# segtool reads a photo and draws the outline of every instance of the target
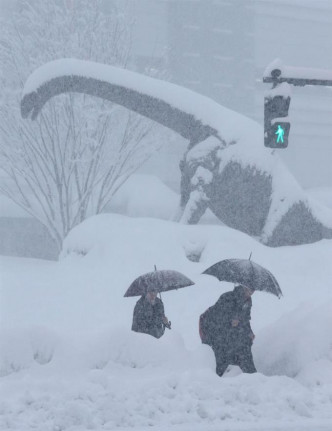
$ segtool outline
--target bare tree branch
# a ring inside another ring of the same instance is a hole
[[[23,82],[36,67],[50,60],[66,57],[75,57],[125,67],[130,57],[131,39],[130,23],[125,14],[118,14],[114,3],[109,13],[103,12],[102,0],[80,0],[80,8],[67,10],[62,0],[47,2],[43,0],[20,0],[18,13],[11,22],[2,22],[0,28],[0,59],[3,71],[0,77],[2,92],[0,99],[0,162],[5,178],[0,185],[0,191],[26,211],[44,224],[60,248],[64,238],[73,227],[91,215],[97,214],[104,210],[117,190],[126,180],[151,154],[158,145],[149,138],[153,129],[151,122],[110,103],[84,95],[74,94],[59,96],[45,106],[39,119],[32,123],[21,119],[19,108],[19,97],[22,90]]]

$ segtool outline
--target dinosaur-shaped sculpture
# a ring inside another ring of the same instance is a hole
[[[30,115],[35,119],[46,102],[54,96],[68,92],[78,92],[102,98],[118,104],[147,117],[175,131],[189,141],[188,149],[180,163],[181,175],[181,198],[179,220],[188,223],[197,223],[208,207],[225,224],[255,237],[270,246],[293,245],[313,242],[325,238],[332,238],[332,212],[325,208],[321,212],[316,203],[312,203],[277,156],[263,146],[263,129],[259,124],[239,114],[227,109],[210,99],[185,88],[123,69],[101,64],[73,59],[63,59],[48,63],[35,71],[26,82],[21,103],[21,112],[24,119]]]

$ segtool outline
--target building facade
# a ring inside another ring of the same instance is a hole
[[[254,40],[254,10],[253,5],[250,1],[242,0],[233,1],[213,0],[181,0],[168,2],[168,21],[169,65],[173,79],[179,84],[192,89],[213,99],[223,105],[246,115],[250,115],[254,108],[255,81]]]
[[[263,72],[267,65],[276,58],[280,58],[285,64],[301,67],[332,69],[332,57],[328,55],[332,44],[332,2],[327,0],[132,0],[137,12],[136,31],[137,62],[144,64],[144,58],[160,57],[166,53],[170,80],[212,98],[221,104],[254,119],[263,125],[263,109],[264,93],[270,87],[262,82]],[[332,154],[332,90],[325,88],[294,88],[290,107],[291,129],[288,149],[278,152],[302,186],[332,186],[332,176],[330,166],[326,159],[326,154]],[[183,146],[172,145],[169,150],[172,161],[179,159]],[[159,163],[157,156],[144,168],[148,170]],[[171,183],[174,189],[174,173],[172,175]],[[149,14],[151,6],[152,15],[148,18],[144,17]]]

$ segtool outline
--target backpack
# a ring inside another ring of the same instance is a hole
[[[199,320],[199,333],[201,340],[203,344],[206,344],[211,346],[211,342],[209,326],[210,321],[213,310],[210,306],[205,312],[200,315]]]

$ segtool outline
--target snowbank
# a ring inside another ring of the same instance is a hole
[[[332,335],[331,331],[332,323],[332,302],[330,299],[326,304],[314,307],[309,303],[304,302],[300,306],[284,315],[276,322],[263,330],[260,334],[259,339],[255,346],[255,355],[258,366],[266,375],[285,375],[296,378],[303,383],[313,385],[332,384]],[[323,363],[323,372],[321,372]]]
[[[137,174],[129,177],[126,181],[112,198],[110,205],[106,208],[106,212],[114,212],[133,217],[151,217],[169,220],[173,218],[179,204],[180,199],[179,195],[166,186],[158,177],[150,175]]]
[[[165,429],[208,431],[217,429],[244,430],[330,430],[332,422],[332,377],[331,336],[332,296],[331,291],[332,269],[330,264],[331,242],[327,240],[305,246],[268,248],[246,235],[223,226],[185,225],[149,218],[143,219],[104,214],[89,219],[71,231],[65,242],[60,263],[4,257],[0,258],[2,281],[0,288],[1,307],[0,348],[0,429],[34,429],[38,431],[101,429]],[[213,354],[209,347],[201,344],[198,334],[198,317],[205,309],[216,301],[220,294],[233,287],[229,283],[219,282],[216,278],[201,274],[204,269],[221,259],[233,257],[247,258],[251,251],[253,260],[272,271],[279,282],[284,296],[279,300],[272,295],[258,292],[253,296],[252,327],[256,335],[253,352],[258,371],[257,375],[245,375],[235,366],[221,380],[214,372],[215,363]],[[152,270],[155,263],[159,269],[178,269],[196,282],[194,286],[164,293],[162,297],[167,315],[173,327],[160,340],[130,331],[132,314],[136,298],[123,298],[124,293],[131,282],[139,275]]]
[[[12,363],[11,374],[2,378],[1,392],[6,395],[1,403],[1,427],[11,429],[65,430],[102,429],[138,429],[156,427],[199,427],[204,430],[211,426],[233,428],[235,424],[244,429],[268,426],[280,424],[282,414],[283,429],[293,428],[294,424],[315,425],[319,416],[320,421],[328,423],[332,416],[327,413],[330,404],[327,399],[322,403],[317,401],[317,397],[322,398],[327,395],[319,386],[313,391],[289,377],[267,377],[262,374],[226,376],[221,380],[215,373],[213,355],[207,346],[201,346],[192,352],[187,351],[180,336],[169,332],[161,340],[119,329],[102,333],[65,335],[51,342],[53,334],[45,332],[43,338],[33,330],[24,340],[12,337],[11,349],[15,351],[21,363]],[[39,361],[42,356],[47,361]],[[23,364],[24,350],[26,358]]]

